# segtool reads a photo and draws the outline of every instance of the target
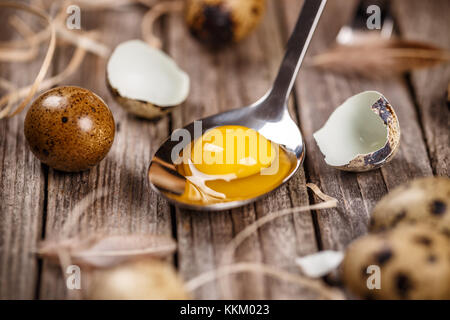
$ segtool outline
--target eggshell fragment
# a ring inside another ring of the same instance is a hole
[[[129,112],[138,116],[150,119],[160,117],[170,111],[176,106],[184,102],[188,95],[190,87],[190,81],[188,75],[178,67],[174,61],[167,55],[158,49],[152,47],[146,43],[140,40],[130,40],[121,44],[115,49],[110,58],[107,65],[107,85],[115,100],[125,109]]]
[[[325,250],[307,256],[301,257],[296,259],[296,263],[301,269],[303,273],[307,276],[312,278],[316,278],[324,276],[333,271],[339,266],[342,261],[344,257],[344,253],[339,251]]]
[[[400,126],[395,112],[392,106],[381,93],[374,91],[365,91],[348,99],[334,111],[324,126],[313,135],[321,151],[324,155],[327,164],[340,170],[361,172],[376,169],[392,160],[398,149],[400,140]]]

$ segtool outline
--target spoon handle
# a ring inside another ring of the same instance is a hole
[[[271,105],[277,105],[284,107],[292,89],[300,67],[305,55],[312,37],[324,8],[327,0],[305,0],[301,12],[294,30],[288,42],[286,52],[277,76],[268,98],[271,102]]]

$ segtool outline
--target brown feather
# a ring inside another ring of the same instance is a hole
[[[134,235],[118,235],[112,236],[96,235],[86,238],[72,238],[56,242],[52,241],[45,241],[40,243],[37,253],[42,257],[47,258],[54,261],[59,259],[59,252],[63,252],[69,255],[72,263],[95,267],[109,267],[128,260],[144,258],[158,258],[163,259],[171,255],[176,249],[176,243],[171,237],[152,235],[136,234]]]
[[[338,45],[326,52],[313,57],[311,65],[326,70],[347,74],[354,74],[372,78],[379,78],[395,74],[399,74],[421,68],[430,67],[442,63],[446,63],[450,62],[450,50],[439,48],[423,42],[394,39],[376,39],[353,45]]]

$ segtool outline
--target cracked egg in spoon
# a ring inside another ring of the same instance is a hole
[[[333,112],[323,127],[313,135],[323,155],[327,164],[340,170],[360,172],[372,170],[380,167],[392,160],[398,149],[400,140],[400,128],[397,116],[392,106],[381,93],[374,91],[365,91],[349,98]]]

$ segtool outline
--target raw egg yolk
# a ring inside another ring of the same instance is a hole
[[[242,126],[231,125],[229,126],[221,126],[207,131],[203,136],[196,140],[192,148],[191,159],[196,169],[205,174],[215,176],[231,176],[235,179],[245,178],[259,173],[265,168],[270,167],[276,156],[277,152],[271,142],[265,138],[256,131]]]
[[[220,126],[206,132],[199,138],[184,148],[180,155],[183,160],[176,168],[179,174],[186,178],[184,194],[168,194],[179,201],[192,204],[218,203],[248,199],[260,196],[278,187],[295,167],[296,158],[289,155],[281,146],[266,139],[255,130],[240,126]]]

